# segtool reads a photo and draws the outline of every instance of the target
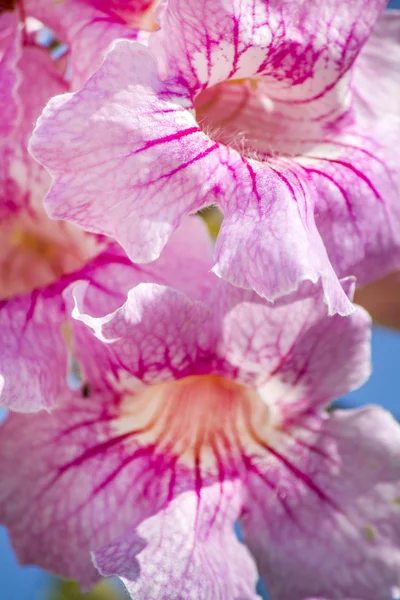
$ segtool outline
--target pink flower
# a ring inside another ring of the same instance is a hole
[[[138,31],[138,26],[145,27],[149,18],[148,13],[151,2],[132,1],[129,8],[126,2],[114,1],[113,6],[100,0],[69,0],[60,3],[49,0],[18,0],[9,3],[9,8],[0,9],[0,75],[4,84],[0,93],[0,103],[8,111],[3,113],[2,128],[11,126],[17,115],[17,104],[16,91],[19,82],[17,62],[21,55],[22,47],[36,45],[35,36],[30,33],[29,19],[33,17],[46,27],[53,31],[56,41],[67,45],[67,55],[69,59],[69,71],[70,89],[79,89],[89,76],[101,65],[104,56],[111,42],[121,37],[146,43],[148,35],[145,31]],[[130,22],[129,27],[117,13],[118,4],[122,8],[122,4],[126,5],[125,13]]]
[[[399,13],[383,19],[364,47],[386,0],[328,1],[321,3],[287,0],[274,1],[170,0],[161,4],[158,17],[161,29],[150,36],[149,49],[128,41],[119,41],[109,53],[103,65],[78,93],[53,98],[40,118],[32,140],[32,151],[55,179],[45,203],[52,217],[67,219],[92,231],[114,237],[136,263],[154,261],[183,216],[215,202],[225,215],[216,246],[213,271],[235,285],[253,290],[272,301],[298,293],[310,293],[310,284],[321,283],[329,313],[349,314],[353,308],[338,279],[353,274],[362,284],[400,266],[399,185],[398,167],[393,152],[399,140],[398,72],[397,67]]]
[[[4,15],[0,15],[0,79],[2,83],[0,90],[0,104],[3,108],[2,114],[1,131],[1,135],[3,139],[9,136],[18,117],[18,103],[16,97],[17,89],[19,82],[18,73],[16,66],[20,57],[19,33],[17,30],[17,22],[16,15],[12,13],[7,13]]]
[[[91,551],[99,573],[120,575],[134,600],[186,598],[205,600],[255,599],[256,564],[276,600],[302,600],[309,598],[357,597],[366,600],[386,600],[392,587],[400,584],[400,462],[400,429],[393,419],[379,408],[329,414],[324,411],[331,398],[361,385],[369,373],[369,319],[361,308],[347,317],[327,317],[319,295],[280,307],[271,307],[253,294],[221,282],[216,286],[208,273],[207,252],[197,220],[185,240],[189,252],[191,239],[201,262],[176,251],[158,271],[165,284],[150,283],[152,275],[135,267],[136,282],[123,302],[101,286],[73,285],[78,338],[85,383],[79,392],[63,392],[52,415],[11,415],[2,427],[0,453],[0,520],[8,527],[15,550],[23,563],[34,563],[66,577],[78,578],[86,588],[100,577],[90,560]],[[121,265],[113,264],[102,281],[126,281]],[[232,527],[237,518],[241,520],[246,546],[236,540]]]
[[[131,24],[133,23],[142,25],[146,14],[150,13],[153,7],[156,2],[153,0],[80,0],[81,2],[92,6],[101,11],[114,17],[118,17],[123,20]]]
[[[144,271],[133,265],[117,244],[108,244],[68,223],[51,221],[45,215],[31,210],[15,209],[8,212],[2,209],[2,224],[0,228],[0,237],[3,251],[0,266],[0,405],[14,411],[29,412],[51,408],[56,404],[61,393],[68,389],[67,378],[70,367],[70,354],[87,363],[87,346],[82,350],[79,333],[63,298],[63,292],[73,281],[90,280],[94,290],[100,289],[105,295],[109,308],[112,301],[117,307],[122,303],[130,287],[137,283],[137,279],[163,282],[165,262],[177,270],[177,277],[182,275],[179,256],[185,251],[186,239],[183,234],[193,241],[204,238],[204,225],[199,230],[190,222],[171,239],[162,258]],[[191,267],[187,275],[188,285],[192,277],[196,277],[196,270]],[[96,298],[97,311],[102,303]]]
[[[15,11],[0,12],[0,76],[5,86],[1,88],[0,99],[2,113],[0,151],[0,238],[2,250],[0,266],[0,405],[13,410],[29,412],[51,407],[62,390],[66,389],[71,345],[71,325],[61,293],[75,278],[101,281],[98,269],[107,275],[107,270],[101,265],[106,261],[128,261],[119,247],[112,245],[104,251],[108,243],[67,223],[50,221],[43,210],[43,200],[50,183],[49,174],[28,154],[27,145],[35,121],[50,97],[64,92],[90,74],[94,64],[98,66],[112,37],[137,33],[119,22],[75,2],[68,3],[68,10],[47,0],[28,0],[14,4]],[[72,82],[67,82],[58,63],[52,59],[49,50],[40,46],[29,21],[29,15],[40,18],[70,44]],[[94,52],[88,52],[94,33],[101,36],[101,43]],[[78,62],[74,59],[81,51],[83,55]],[[123,284],[120,292],[124,298]]]
[[[69,0],[59,3],[55,3],[51,0],[25,0],[25,6],[26,12],[34,16],[55,32],[58,39],[67,44],[70,72],[70,80],[71,89],[79,89],[96,69],[101,65],[105,54],[111,44],[115,39],[122,38],[139,41],[145,43],[148,37],[147,31],[138,29],[139,26],[145,29],[150,23],[149,3],[138,0],[129,2],[120,0]],[[118,14],[124,14],[129,21],[129,26]],[[125,12],[121,5],[125,4]]]

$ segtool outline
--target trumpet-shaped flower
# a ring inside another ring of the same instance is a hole
[[[0,236],[2,251],[0,262],[0,404],[10,409],[21,411],[35,411],[41,408],[49,408],[66,385],[71,329],[61,293],[78,272],[78,279],[90,278],[101,279],[95,270],[107,260],[128,261],[119,247],[112,245],[99,257],[95,258],[107,245],[104,241],[67,223],[51,221],[43,211],[43,200],[50,183],[49,174],[28,153],[27,144],[35,121],[50,97],[65,92],[90,73],[95,61],[101,62],[101,51],[114,35],[128,34],[126,26],[76,2],[68,3],[68,8],[43,0],[27,0],[23,2],[3,3],[0,12],[0,75],[2,82],[0,100],[2,113],[0,151]],[[52,57],[48,48],[40,46],[36,33],[31,27],[28,15],[40,18],[70,44],[73,83],[66,81],[59,64]],[[93,36],[93,30],[102,36],[98,54],[84,52]],[[78,55],[81,50],[83,56],[77,69],[72,54]]]
[[[382,20],[369,38],[386,1],[327,2],[280,1],[170,0],[161,4],[158,15],[160,30],[150,36],[149,49],[129,41],[119,41],[107,56],[103,65],[78,93],[54,98],[46,108],[33,135],[32,152],[55,178],[47,199],[47,208],[53,217],[67,219],[92,231],[114,237],[136,263],[154,260],[184,215],[216,203],[225,216],[216,244],[214,272],[235,285],[254,290],[272,302],[297,291],[310,293],[310,283],[321,283],[330,313],[349,314],[353,308],[338,279],[353,274],[362,284],[398,267],[400,259],[398,166],[392,151],[400,139],[397,67],[399,16],[397,12]]]
[[[137,283],[137,279],[163,282],[166,259],[181,273],[179,255],[186,251],[187,236],[204,247],[210,244],[202,223],[197,225],[193,218],[183,227],[184,235],[178,231],[166,248],[165,255],[144,271],[133,264],[117,244],[108,244],[66,222],[51,221],[46,215],[31,211],[13,210],[6,216],[3,210],[0,231],[3,253],[0,263],[0,342],[0,401],[2,406],[16,411],[29,412],[52,407],[61,391],[67,388],[67,379],[70,366],[70,351],[79,359],[81,355],[79,332],[74,337],[74,324],[63,298],[63,292],[74,281],[89,280],[95,289],[101,289],[109,301],[113,299],[116,305],[122,302],[130,287]],[[187,287],[197,272],[191,267],[187,274]],[[97,299],[94,303],[98,309],[101,304]],[[113,274],[117,265],[118,278]]]
[[[200,261],[179,254],[180,268],[164,259],[163,285],[150,283],[147,271],[136,268],[136,284],[121,304],[111,291],[83,283],[72,286],[77,336],[85,382],[80,390],[64,392],[51,415],[11,415],[2,427],[0,451],[0,520],[8,527],[15,550],[23,563],[34,563],[66,577],[78,578],[84,587],[94,584],[100,574],[121,576],[134,600],[166,599],[227,600],[255,599],[256,564],[276,600],[346,597],[385,600],[400,581],[400,429],[393,419],[379,408],[329,414],[324,410],[331,399],[361,384],[369,374],[369,319],[361,308],[349,317],[327,317],[320,296],[306,298],[286,306],[272,307],[251,292],[241,290],[226,283],[212,284],[203,246]],[[236,540],[232,525],[240,518],[246,544]],[[108,276],[120,280],[121,265],[108,265]],[[194,231],[189,238],[200,247]]]

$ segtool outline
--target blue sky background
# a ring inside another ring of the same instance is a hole
[[[372,346],[374,371],[369,381],[360,389],[340,400],[339,404],[348,407],[356,407],[372,403],[381,404],[393,413],[400,420],[400,335],[380,328],[374,328]],[[48,600],[45,591],[52,579],[39,569],[32,567],[20,567],[17,563],[13,552],[9,544],[7,534],[4,528],[0,527],[0,600]],[[389,3],[390,8],[400,8],[400,0],[395,0]]]

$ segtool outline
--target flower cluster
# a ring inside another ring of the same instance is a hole
[[[370,374],[370,317],[353,300],[355,287],[370,285],[400,268],[400,173],[397,150],[400,139],[400,12],[384,12],[385,0],[63,0],[3,0],[0,4],[0,202],[2,255],[0,261],[0,404],[10,412],[0,431],[0,522],[6,525],[19,560],[79,581],[86,590],[103,576],[118,575],[134,600],[256,600],[256,580],[262,576],[274,600],[390,600],[400,585],[400,426],[379,406],[351,411],[327,410],[332,400],[362,385]],[[214,244],[205,223],[210,206],[223,220]],[[239,522],[243,540],[239,541],[233,528]]]

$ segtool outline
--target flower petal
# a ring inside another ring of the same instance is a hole
[[[59,407],[51,414],[29,415],[10,415],[2,427],[0,450],[0,521],[9,528],[12,542],[19,558],[24,564],[33,562],[65,577],[77,578],[86,587],[92,585],[98,577],[94,569],[90,567],[89,552],[108,545],[130,528],[134,529],[144,521],[144,526],[138,533],[146,533],[149,523],[148,518],[171,505],[172,516],[183,507],[171,504],[176,496],[190,490],[189,496],[185,496],[185,508],[189,509],[188,522],[183,521],[187,511],[181,516],[184,533],[191,530],[197,518],[201,526],[198,533],[204,545],[208,534],[210,538],[205,548],[200,545],[191,573],[194,579],[198,578],[199,561],[205,558],[206,548],[215,553],[220,551],[218,533],[226,540],[231,540],[232,560],[243,562],[247,575],[244,582],[234,575],[227,590],[248,589],[255,579],[254,567],[246,551],[235,541],[232,525],[240,510],[241,502],[235,486],[229,483],[218,484],[210,497],[207,490],[209,480],[182,463],[178,463],[178,457],[151,437],[151,425],[141,427],[150,416],[147,412],[151,391],[139,386],[138,391],[146,393],[138,414],[133,395],[123,398],[116,394],[98,393],[97,389],[84,387],[75,393],[69,391],[59,398]],[[210,568],[210,585],[218,587],[218,581],[212,581],[214,570]],[[133,406],[134,412],[133,430],[130,411]],[[215,570],[217,576],[222,566],[221,562]]]
[[[230,363],[240,368],[243,373],[253,373],[253,384],[262,389],[268,404],[273,404],[283,417],[292,419],[308,410],[327,405],[331,400],[361,386],[370,376],[370,319],[363,309],[359,308],[349,317],[327,317],[320,295],[297,301],[281,307],[274,307],[244,301],[238,304],[224,317],[218,351]]]
[[[148,262],[157,258],[171,233],[178,227],[184,214],[197,211],[207,203],[207,198],[218,179],[219,164],[211,164],[210,154],[217,146],[200,131],[192,114],[182,108],[188,105],[180,90],[167,89],[158,76],[153,58],[143,46],[123,40],[108,55],[102,67],[77,94],[53,98],[44,112],[32,139],[32,151],[56,179],[46,201],[51,217],[65,218],[82,226],[88,230],[112,236],[122,245],[134,262]],[[208,180],[204,180],[204,172],[208,175]]]
[[[67,350],[62,334],[61,327],[66,318],[61,297],[56,294],[47,295],[37,290],[29,294],[0,302],[0,328],[1,332],[0,351],[0,398],[1,406],[15,411],[30,412],[49,408],[54,405],[58,394],[67,387]]]
[[[334,268],[340,277],[350,273],[357,276],[359,286],[381,277],[400,267],[400,178],[397,159],[392,149],[398,145],[400,137],[400,106],[396,100],[400,89],[400,78],[397,66],[400,59],[400,11],[387,11],[378,22],[372,35],[363,49],[354,66],[352,82],[353,92],[353,105],[351,117],[336,125],[335,130],[328,132],[299,161],[318,189],[318,200],[316,206],[316,221]]]
[[[298,160],[318,191],[315,213],[317,226],[324,243],[333,267],[338,276],[355,275],[359,284],[366,283],[377,278],[381,277],[400,266],[400,208],[398,201],[400,190],[400,181],[394,159],[391,155],[392,150],[400,136],[400,124],[391,123],[392,131],[388,136],[388,123],[383,121],[373,132],[372,122],[368,134],[366,129],[356,128],[321,144],[318,148]]]
[[[206,298],[216,278],[210,273],[211,259],[211,242],[205,223],[198,217],[193,216],[185,219],[183,225],[172,236],[160,258],[149,265],[143,266],[133,265],[120,248],[112,247],[96,259],[91,266],[82,273],[82,281],[90,281],[90,285],[72,284],[70,289],[64,293],[71,314],[73,307],[73,295],[77,304],[73,313],[75,317],[72,324],[74,345],[74,353],[78,359],[85,379],[99,386],[101,381],[106,383],[112,372],[116,377],[121,365],[122,355],[116,360],[110,345],[96,339],[86,324],[87,320],[85,314],[97,319],[95,329],[102,328],[97,323],[106,323],[111,317],[110,313],[116,311],[125,303],[129,290],[142,283],[156,283],[171,286],[189,295],[192,300],[200,300]],[[145,328],[159,324],[160,311],[156,308],[153,322],[143,324]],[[127,321],[126,340],[130,337],[132,324]],[[154,345],[160,346],[159,338]]]
[[[11,212],[0,229],[0,236],[4,256],[0,262],[0,302],[0,403],[8,409],[26,412],[49,409],[55,405],[59,393],[67,387],[68,361],[67,347],[71,333],[62,293],[72,280],[90,277],[91,269],[85,267],[103,247],[94,237],[64,222],[55,222],[31,210],[26,213],[19,211]],[[3,209],[2,217],[7,213]]]
[[[2,117],[1,126],[1,136],[2,140],[8,137],[13,131],[19,116],[19,109],[17,97],[20,78],[17,68],[16,68],[21,54],[20,39],[21,33],[18,28],[17,14],[10,12],[0,15],[0,79],[2,83],[0,91],[0,104]]]
[[[70,390],[57,399],[59,407],[50,414],[25,415],[11,414],[1,428],[0,461],[0,522],[9,528],[12,544],[22,564],[35,564],[64,577],[78,579],[85,588],[93,585],[100,577],[91,563],[90,552],[104,546],[161,508],[171,497],[176,464],[160,453],[156,455],[150,443],[147,447],[137,443],[135,432],[120,433],[118,425],[121,409],[119,396],[83,389],[74,393]],[[193,476],[189,480],[193,486]],[[180,489],[185,488],[181,481]]]
[[[78,90],[83,86],[86,81],[101,65],[107,52],[114,41],[120,38],[138,41],[145,44],[148,37],[147,33],[121,23],[92,10],[83,10],[82,4],[76,0],[68,10],[68,21],[70,25],[67,31],[67,39],[70,48],[71,66],[71,89]],[[71,8],[75,9],[73,14]],[[78,29],[77,22],[80,25]]]
[[[170,503],[167,508],[141,523],[137,530],[130,532],[94,554],[95,564],[103,575],[117,575],[122,578],[131,597],[140,600],[155,598],[159,600],[176,600],[186,598],[194,600],[254,600],[259,597],[255,591],[257,575],[253,562],[245,547],[236,538],[233,527],[241,508],[240,485],[236,482],[226,482],[203,489],[199,497],[194,491],[182,494]]]
[[[400,85],[400,74],[397,67],[400,60],[400,10],[386,10],[377,23],[371,36],[359,56],[356,63],[353,78],[355,93],[359,103],[359,110],[364,109],[366,117],[370,123],[371,117],[380,118],[391,115],[399,116],[400,111],[396,96]],[[374,79],[370,79],[373,73]]]
[[[274,404],[283,420],[327,404],[335,397],[358,387],[367,379],[370,373],[370,319],[360,307],[351,317],[336,316],[328,319],[320,294],[279,307],[270,306],[256,295],[223,283],[215,287],[201,303],[194,303],[176,290],[144,282],[128,292],[128,300],[113,312],[97,316],[95,303],[102,302],[98,289],[76,287],[74,291],[76,305],[72,316],[86,326],[81,335],[88,336],[87,328],[92,329],[99,341],[95,360],[91,354],[82,359],[90,379],[97,380],[113,374],[116,380],[132,377],[153,383],[202,374],[225,376],[240,383],[262,388],[269,404]],[[86,303],[85,292],[91,295]],[[85,348],[81,342],[78,347]]]
[[[62,93],[67,89],[66,84],[59,75],[53,62],[50,57],[44,49],[27,46],[23,48],[21,58],[18,64],[18,71],[21,81],[18,91],[17,99],[20,109],[20,121],[12,136],[1,145],[0,182],[0,211],[23,207],[36,207],[40,210],[46,192],[51,182],[47,172],[28,154],[27,145],[34,123],[48,100],[53,95]]]
[[[336,598],[361,598],[365,600],[386,600],[391,597],[391,590],[400,583],[400,428],[391,415],[379,408],[368,408],[357,411],[337,411],[324,422],[318,440],[307,450],[296,445],[280,464],[276,477],[279,484],[266,500],[265,487],[256,476],[250,478],[246,515],[243,521],[245,539],[257,559],[260,571],[272,595],[280,600],[302,600],[306,597],[331,599]],[[268,477],[273,470],[268,462]],[[263,465],[258,464],[259,471],[263,471]]]
[[[100,66],[111,43],[118,38],[137,39],[142,42],[147,41],[148,34],[128,25],[116,14],[110,2],[101,0],[68,0],[68,6],[63,2],[49,4],[48,0],[26,0],[25,5],[26,13],[41,21],[44,25],[53,30],[59,41],[67,45],[69,55],[68,80],[70,84],[70,89],[80,89],[85,82]],[[136,13],[137,21],[136,25],[139,26],[142,13],[139,9]],[[116,4],[123,3],[117,0]],[[103,11],[104,7],[109,9]],[[128,3],[124,2],[127,8]]]
[[[120,370],[149,384],[194,374],[203,354],[207,354],[213,341],[213,333],[207,326],[207,322],[210,318],[210,310],[203,304],[193,302],[180,292],[155,284],[143,283],[129,291],[127,300],[123,305],[112,313],[96,319],[80,310],[82,289],[78,287],[75,294],[76,306],[72,315],[92,329],[98,339],[107,345],[109,360],[114,372]]]
[[[397,67],[400,59],[400,11],[387,11],[380,20],[356,62],[353,77],[355,123],[348,128],[348,134],[337,140],[335,153],[323,161],[314,163],[316,168],[324,171],[324,176],[315,181],[321,193],[321,202],[318,206],[318,224],[333,264],[339,275],[345,272],[356,274],[360,285],[379,278],[400,267],[400,172],[393,148],[398,146],[400,138],[400,106],[396,100],[400,89],[400,78]],[[324,197],[329,188],[330,200]]]
[[[316,97],[325,95],[349,68],[386,4],[385,0],[357,0],[350,5],[346,0],[326,0],[323,5],[311,1],[293,0],[236,0],[230,3],[223,0],[170,0],[163,4],[159,12],[160,31],[155,33],[151,46],[162,58],[170,74],[177,74],[185,79],[193,92],[225,80],[262,76],[268,80],[273,98],[281,100],[307,102]],[[178,29],[181,35],[174,35]]]
[[[330,314],[338,313],[346,316],[354,310],[342,288],[330,263],[323,244],[315,225],[311,207],[314,203],[313,191],[306,180],[301,181],[294,170],[277,168],[272,161],[263,163],[238,157],[235,161],[232,156],[230,167],[232,175],[230,194],[227,190],[222,207],[225,217],[217,240],[214,272],[235,285],[248,289],[253,289],[272,303],[293,293],[306,281],[314,283],[320,281],[324,291],[324,299]],[[229,199],[229,204],[224,203]]]

